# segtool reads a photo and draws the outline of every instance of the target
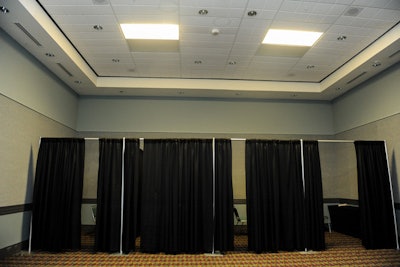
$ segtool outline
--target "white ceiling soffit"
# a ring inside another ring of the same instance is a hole
[[[0,24],[3,29],[80,95],[111,95],[173,97],[241,98],[321,100],[332,100],[394,64],[400,61],[400,0],[271,0],[267,1],[253,0],[214,1],[208,0],[41,0],[0,0],[0,5],[10,12],[0,14]],[[180,27],[180,41],[163,49],[160,45],[143,42],[137,50],[132,42],[125,40],[118,24],[122,23],[177,23]],[[309,48],[270,47],[260,44],[269,28],[320,31],[324,33],[315,45]],[[208,11],[200,14],[203,9]]]

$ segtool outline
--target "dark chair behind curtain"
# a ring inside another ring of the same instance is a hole
[[[95,250],[105,252],[116,252],[120,250],[121,208],[122,165],[122,148],[123,144],[122,139],[99,139],[99,166],[98,177],[97,200],[96,230],[95,243]]]
[[[143,252],[190,253],[210,252],[212,248],[212,232],[213,227],[212,210],[212,140],[145,140],[143,165],[142,200],[141,247]]]
[[[286,250],[288,251],[305,249],[304,209],[304,199],[301,166],[301,147],[299,141],[253,140],[246,140],[246,181],[248,236],[249,249],[256,252]]]
[[[81,208],[84,164],[85,144],[83,139],[55,138],[42,138],[37,161],[33,197],[32,220],[32,249],[40,249],[55,252],[67,249],[80,249],[81,222]]]
[[[323,203],[322,182],[320,161],[318,143],[317,141],[304,141],[303,144],[304,168],[305,199],[305,216],[306,238],[306,248],[310,250],[321,250],[325,249],[325,237],[323,207]]]
[[[125,254],[135,250],[135,243],[136,237],[138,237],[140,233],[140,221],[141,205],[140,201],[141,195],[142,160],[143,155],[139,147],[140,143],[139,139],[125,139],[124,176],[124,213],[122,243],[122,249]]]
[[[219,139],[215,139],[215,226],[214,234],[215,250],[218,250],[222,252],[234,250],[233,239],[234,241],[233,226],[233,200],[232,177],[232,155],[231,140]]]
[[[393,212],[392,205],[391,191],[388,172],[385,145],[383,141],[356,141],[355,146],[357,159],[358,185],[360,213],[362,242],[367,249],[372,249],[395,248],[396,244]]]

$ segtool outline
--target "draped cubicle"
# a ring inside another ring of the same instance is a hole
[[[141,252],[189,253],[220,252],[233,250],[233,212],[231,139],[144,139],[144,151],[140,149],[140,139],[99,139],[99,162],[95,251],[128,253],[134,250],[136,236],[141,236]],[[317,141],[246,140],[246,182],[249,250],[256,252],[306,250],[320,250],[325,248],[322,208],[321,174]],[[32,248],[54,251],[79,248],[80,228],[80,209],[82,194],[84,139],[42,138],[40,147],[35,178],[31,238]],[[383,143],[356,142],[360,190],[367,193],[360,193],[360,208],[363,213],[362,220],[363,244],[368,248],[395,248],[396,240],[390,183],[388,175]],[[388,226],[384,233],[377,227],[382,223]],[[369,158],[368,163],[362,164],[364,158]],[[370,152],[370,146],[379,148]]]

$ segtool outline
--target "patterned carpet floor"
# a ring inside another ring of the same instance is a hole
[[[35,252],[29,255],[25,252],[0,260],[0,266],[14,267],[31,266],[51,267],[58,266],[176,266],[239,266],[243,267],[252,266],[252,267],[261,266],[265,267],[272,266],[308,266],[400,266],[400,251],[394,250],[366,250],[361,244],[359,239],[333,232],[334,233],[326,233],[326,242],[327,250],[319,252],[286,252],[257,254],[247,251],[247,235],[241,235],[235,236],[235,251],[230,252],[222,256],[213,256],[200,254],[194,255],[185,254],[177,255],[153,254],[148,254],[136,252],[125,255],[101,253],[93,253],[93,235],[82,235],[82,250],[78,252],[70,252],[55,254],[40,252]]]

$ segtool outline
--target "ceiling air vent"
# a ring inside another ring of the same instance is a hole
[[[390,55],[388,58],[391,58],[399,54],[400,52],[400,50],[397,50],[397,51]]]
[[[23,26],[19,23],[15,23],[15,24],[22,32],[26,34],[26,36],[32,40],[37,46],[42,46],[40,42],[29,33],[24,26]]]
[[[366,74],[368,72],[365,71],[363,72],[354,78],[347,82],[347,84],[349,84],[353,82],[357,79]]]
[[[72,76],[71,72],[68,71],[61,63],[57,63],[57,64],[68,76],[73,77],[73,74]]]

